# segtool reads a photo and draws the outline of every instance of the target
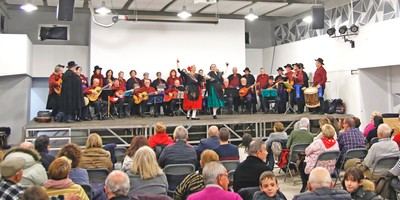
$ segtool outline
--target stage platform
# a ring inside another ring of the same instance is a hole
[[[316,115],[308,113],[300,114],[259,114],[247,114],[225,115],[219,115],[218,119],[214,119],[209,115],[200,115],[200,120],[187,120],[185,116],[165,117],[157,117],[159,118],[147,117],[143,118],[139,117],[130,117],[130,118],[86,121],[71,123],[59,123],[55,122],[47,123],[38,123],[34,121],[29,122],[25,127],[26,136],[26,140],[34,140],[38,134],[47,134],[54,140],[61,139],[72,141],[79,144],[83,144],[88,135],[93,132],[99,133],[105,139],[123,146],[128,145],[132,137],[136,135],[143,135],[147,137],[153,134],[154,124],[161,120],[167,127],[167,132],[172,135],[174,127],[182,125],[189,129],[189,139],[190,143],[198,143],[200,139],[206,137],[206,132],[209,126],[214,125],[228,128],[231,132],[231,141],[241,141],[241,138],[244,133],[249,133],[256,137],[266,138],[272,130],[273,123],[279,121],[285,124],[286,130],[290,131],[294,123],[302,117],[306,117],[311,120],[311,124],[315,126],[317,121],[327,115]],[[346,115],[332,114],[333,118],[344,118],[352,115]]]

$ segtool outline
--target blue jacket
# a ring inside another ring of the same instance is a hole
[[[200,156],[203,151],[207,149],[209,149],[213,150],[219,147],[220,143],[219,138],[218,136],[214,136],[209,138],[203,139],[202,139],[197,147],[196,152],[197,150],[197,155]]]

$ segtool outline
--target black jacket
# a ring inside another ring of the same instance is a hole
[[[283,193],[279,191],[277,193],[275,197],[268,197],[265,193],[261,191],[257,191],[254,195],[253,200],[287,200],[287,199]]]
[[[62,78],[62,86],[61,99],[60,97],[61,103],[61,109],[65,114],[72,115],[79,113],[81,109],[84,105],[83,99],[83,95],[81,81],[80,77],[74,72],[71,70],[67,70],[64,74]]]
[[[316,191],[302,193],[294,196],[293,200],[328,200],[326,199],[333,200],[351,200],[352,198],[350,194],[347,191],[335,189],[325,188],[320,188],[318,189],[314,190]]]
[[[234,180],[233,187],[234,191],[238,191],[242,188],[251,187],[255,187],[259,186],[259,177],[261,173],[268,170],[266,163],[257,157],[249,155],[246,160],[239,164],[235,171],[234,176]]]
[[[361,187],[359,187],[355,192],[351,193],[351,196],[353,200],[380,200],[383,198],[381,198],[375,193],[370,191],[366,191]]]

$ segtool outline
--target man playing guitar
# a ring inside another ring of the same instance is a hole
[[[150,100],[149,95],[151,95],[158,94],[155,88],[154,88],[150,86],[151,82],[150,79],[145,79],[143,80],[144,86],[134,90],[134,94],[140,102],[139,104],[140,106],[141,111],[140,114],[141,117],[144,117],[143,113],[149,110],[151,108],[147,105],[149,98]],[[154,117],[158,117],[160,108],[160,104],[156,103],[155,105],[154,103],[154,108],[155,114],[154,112]]]
[[[85,96],[90,95],[96,93],[97,93],[96,88],[101,87],[100,84],[101,84],[101,80],[97,78],[94,78],[93,80],[93,84],[89,87],[85,89],[84,94],[84,95],[86,99],[85,101],[89,101],[89,104],[84,106],[83,116],[85,120],[87,119],[91,119],[89,108],[89,106],[90,106],[94,107],[95,111],[95,114],[98,120],[102,120],[104,119],[102,113],[101,105],[102,101],[101,98],[97,98],[97,100],[93,101],[91,101]]]
[[[179,92],[183,92],[184,88],[182,87],[179,79],[177,79],[174,81],[174,85],[165,91],[164,101],[165,109],[166,107],[165,114],[169,116],[174,116],[174,110],[175,110],[179,109],[177,107],[178,96]]]

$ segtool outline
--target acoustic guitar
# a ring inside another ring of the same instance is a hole
[[[60,79],[57,81],[56,80],[57,85],[58,86],[54,87],[54,92],[58,95],[62,94],[61,93],[62,78],[58,78]]]
[[[133,99],[135,104],[139,104],[143,102],[143,101],[147,101],[149,99],[149,95],[157,94],[157,92],[150,93],[144,92],[140,92],[142,93],[138,93],[134,95],[133,94]]]
[[[178,92],[174,91],[170,92],[168,94],[164,95],[164,102],[169,102],[173,99],[176,99],[178,95]]]
[[[92,89],[89,90],[91,93],[87,95],[87,98],[92,102],[97,100],[101,94],[103,89],[104,89],[110,86],[108,85],[107,85],[103,87],[96,87]]]
[[[256,83],[248,87],[244,87],[239,90],[239,96],[241,97],[245,97],[248,93],[251,88],[257,85],[259,85],[259,83]]]

